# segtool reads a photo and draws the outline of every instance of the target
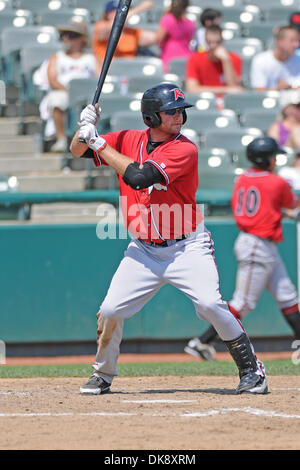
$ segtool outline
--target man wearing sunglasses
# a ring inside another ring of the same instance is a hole
[[[209,233],[204,226],[201,214],[196,203],[195,196],[198,184],[198,148],[188,139],[181,134],[181,128],[187,118],[186,109],[193,106],[187,102],[181,89],[173,84],[164,83],[153,87],[144,93],[141,104],[142,117],[148,129],[139,131],[124,130],[99,136],[96,129],[99,112],[94,106],[88,105],[81,114],[80,128],[73,138],[70,149],[76,157],[93,157],[97,166],[104,163],[112,167],[118,174],[124,221],[132,239],[114,276],[106,296],[99,309],[97,326],[98,348],[92,376],[80,389],[82,394],[101,394],[109,391],[113,378],[118,374],[116,369],[124,321],[142,309],[162,286],[171,284],[185,294],[193,303],[198,317],[212,323],[227,346],[239,370],[240,382],[236,393],[267,393],[267,385],[263,365],[256,358],[248,338],[240,323],[230,312],[219,291],[219,278],[213,254],[213,243]],[[86,143],[80,142],[83,138]]]

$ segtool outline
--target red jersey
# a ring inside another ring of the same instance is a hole
[[[209,56],[208,51],[204,51],[200,52],[196,52],[188,59],[186,71],[186,78],[192,78],[197,80],[200,85],[207,86],[222,86],[226,85],[223,69],[222,62],[219,60],[215,62],[211,60]],[[230,58],[234,69],[237,76],[241,78],[242,72],[242,61],[240,57],[235,53],[229,52]]]
[[[120,189],[122,212],[126,228],[134,236],[143,240],[160,242],[169,239],[174,239],[196,230],[197,225],[201,222],[202,217],[196,203],[195,196],[198,185],[198,154],[197,147],[188,139],[181,134],[174,135],[157,147],[149,155],[146,150],[150,129],[141,131],[127,130],[109,133],[103,136],[108,144],[122,154],[131,158],[140,164],[150,162],[160,171],[164,178],[164,184],[155,184],[151,187],[139,190],[135,190],[125,183],[122,177],[118,175]]]
[[[240,230],[257,236],[264,239],[268,239],[277,242],[283,241],[281,220],[282,218],[281,208],[291,208],[295,207],[297,197],[292,191],[290,185],[281,177],[268,171],[251,168],[239,177],[236,182],[234,188],[231,202],[233,212],[237,225]]]

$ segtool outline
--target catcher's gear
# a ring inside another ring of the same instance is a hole
[[[256,138],[248,145],[246,149],[246,153],[248,160],[255,164],[259,168],[266,170],[270,167],[270,158],[275,157],[280,153],[287,153],[282,149],[280,148],[276,140],[270,137],[264,136],[266,137],[260,137]]]
[[[182,90],[177,85],[170,83],[162,83],[164,84],[157,85],[145,91],[142,98],[141,105],[141,109],[144,121],[147,126],[151,128],[156,128],[160,126],[161,122],[160,112],[179,109],[183,109],[183,123],[186,122],[187,117],[185,109],[194,106],[186,101]]]

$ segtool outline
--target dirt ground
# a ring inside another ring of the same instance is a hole
[[[234,390],[238,383],[238,377],[165,377],[115,378],[110,393],[102,396],[81,396],[78,389],[85,379],[77,378],[0,379],[0,449],[39,450],[95,450],[238,450],[258,449],[263,450],[300,450],[300,412],[299,408],[300,388],[299,376],[270,376],[268,380],[270,393],[262,396],[235,395]],[[182,355],[176,360],[194,360],[187,355]],[[130,357],[122,355],[122,362],[127,362]],[[31,364],[35,358],[28,358]]]

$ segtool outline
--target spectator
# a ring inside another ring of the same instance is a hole
[[[189,19],[185,16],[187,7],[189,6],[189,0],[172,0],[172,1],[169,11],[161,18],[158,29],[156,33],[156,42],[159,43],[161,50],[161,58],[163,62],[164,72],[167,73],[169,64],[170,61],[175,58],[187,58],[192,54],[192,50],[190,46],[190,43],[195,34],[195,22]]]
[[[299,33],[296,28],[288,25],[277,28],[274,34],[275,38],[275,46],[273,50],[268,50],[257,54],[253,59],[250,72],[250,83],[252,88],[258,91],[274,90],[284,90],[300,87],[300,58],[296,53],[299,43]]]
[[[242,91],[241,83],[242,69],[242,59],[236,54],[227,50],[223,45],[222,30],[217,24],[207,27],[205,36],[208,50],[200,52],[194,52],[188,61],[186,72],[186,90],[191,93],[198,93],[208,91],[218,94],[233,92],[238,92]]]
[[[132,28],[125,25],[123,30],[115,52],[114,57],[132,58],[138,56],[138,47],[146,47],[155,43],[155,31]],[[110,1],[106,3],[104,15],[101,20],[95,23],[93,33],[93,51],[96,57],[103,61],[107,47],[109,37],[119,1]],[[127,16],[127,22],[130,17],[143,11],[151,9],[153,6],[153,1],[145,0],[135,7],[130,9]]]
[[[201,27],[197,31],[195,35],[195,50],[201,51],[207,49],[207,45],[206,43],[205,36],[206,28],[213,25],[220,25],[222,19],[222,15],[220,11],[212,8],[205,8],[202,12],[200,16],[200,21]]]
[[[93,54],[85,51],[85,49],[88,44],[88,32],[87,25],[82,22],[70,22],[69,25],[57,27],[62,43],[63,49],[50,56],[49,60],[40,66],[46,71],[46,77],[49,87],[49,91],[40,103],[40,108],[41,118],[46,121],[48,129],[52,128],[56,136],[56,141],[49,150],[52,152],[63,152],[66,148],[67,140],[65,134],[65,112],[68,106],[68,84],[72,79],[90,77],[96,75],[98,72],[97,62]],[[47,132],[49,137],[50,131]]]
[[[280,101],[281,112],[278,120],[271,124],[268,130],[267,134],[275,139],[281,147],[285,146],[293,148],[300,144],[299,136],[297,139],[298,133],[300,136],[300,91],[292,90],[294,91],[282,91]]]
[[[287,181],[288,181],[293,190],[300,190],[300,148],[296,148],[298,149],[295,149],[295,153],[293,161],[291,166],[285,166],[281,168],[278,172],[279,175]]]

